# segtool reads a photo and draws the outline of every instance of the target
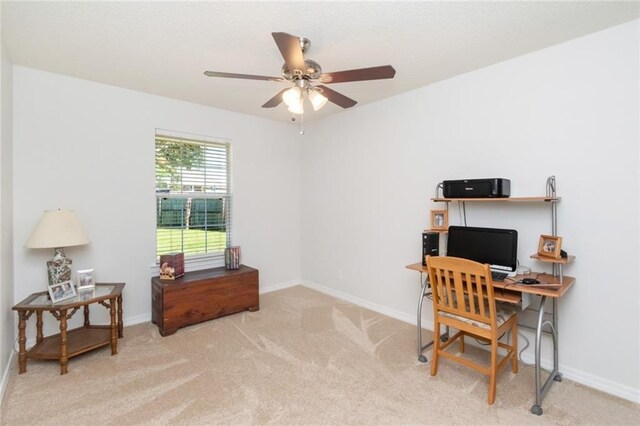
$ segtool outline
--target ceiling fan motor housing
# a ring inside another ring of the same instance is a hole
[[[282,67],[281,72],[283,78],[290,81],[294,81],[301,78],[308,79],[318,79],[322,73],[322,69],[320,65],[315,61],[310,59],[305,59],[305,68],[304,73],[300,73],[298,70],[294,70],[292,73],[285,62]]]

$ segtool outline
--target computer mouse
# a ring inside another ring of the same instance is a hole
[[[539,281],[537,279],[529,278],[524,278],[522,281],[523,284],[528,284],[526,285],[535,284],[539,284]]]

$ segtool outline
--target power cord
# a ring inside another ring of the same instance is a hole
[[[458,213],[460,222],[463,226],[467,226],[466,208],[466,204],[465,202],[461,202],[459,203],[458,204]]]
[[[519,362],[525,365],[530,367],[535,366],[535,364],[526,362],[522,359],[522,353],[530,346],[530,342],[528,338],[519,330],[518,333],[519,339],[523,339],[527,343],[519,350],[518,354],[518,358]],[[491,344],[489,343],[483,342],[477,339],[475,339],[478,344],[483,346],[487,346]],[[502,339],[506,333],[502,334],[498,339]]]
[[[518,361],[527,366],[534,366],[535,364],[525,362],[522,358],[522,354],[530,345],[530,343],[527,337],[520,331],[518,331],[518,336],[519,334],[520,338],[525,340],[526,344],[524,347],[522,347],[518,353]]]
[[[464,222],[464,226],[467,226],[466,208],[466,203],[464,201],[460,204],[462,204],[463,214]]]

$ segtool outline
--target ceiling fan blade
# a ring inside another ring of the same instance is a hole
[[[209,77],[237,78],[238,79],[262,80],[269,81],[278,81],[276,82],[285,81],[279,77],[275,77],[255,75],[242,74],[232,73],[219,72],[209,71],[205,71],[204,74]]]
[[[300,40],[298,37],[282,32],[274,32],[272,35],[284,59],[287,66],[292,73],[296,70],[298,70],[303,73],[305,72],[305,64],[302,49],[300,45]]]
[[[396,71],[392,66],[388,65],[384,66],[375,67],[341,71],[330,73],[325,73],[320,75],[319,80],[326,84],[370,80],[385,79],[394,78]]]
[[[272,108],[278,106],[282,101],[282,96],[285,91],[289,89],[287,87],[279,92],[262,106],[262,108]]]
[[[331,89],[323,85],[319,85],[314,87],[321,89],[321,94],[327,98],[327,99],[335,104],[344,108],[348,108],[352,107],[358,103],[354,100]]]

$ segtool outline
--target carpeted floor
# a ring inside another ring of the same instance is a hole
[[[487,405],[488,380],[472,370],[442,359],[437,377],[429,376],[429,364],[418,363],[415,352],[415,327],[303,287],[294,287],[261,296],[261,311],[253,313],[246,312],[182,329],[172,336],[161,338],[156,327],[148,323],[124,328],[125,337],[119,341],[119,355],[111,356],[108,348],[71,359],[67,376],[60,376],[57,363],[28,360],[28,373],[18,376],[15,370],[11,373],[0,419],[2,425],[179,424],[421,424],[639,424],[640,406],[566,380],[553,386],[544,402],[544,414],[541,418],[528,413],[533,399],[533,369],[523,365],[516,376],[507,369],[499,376],[496,402],[492,407]],[[487,358],[483,350],[469,348],[470,356]]]

